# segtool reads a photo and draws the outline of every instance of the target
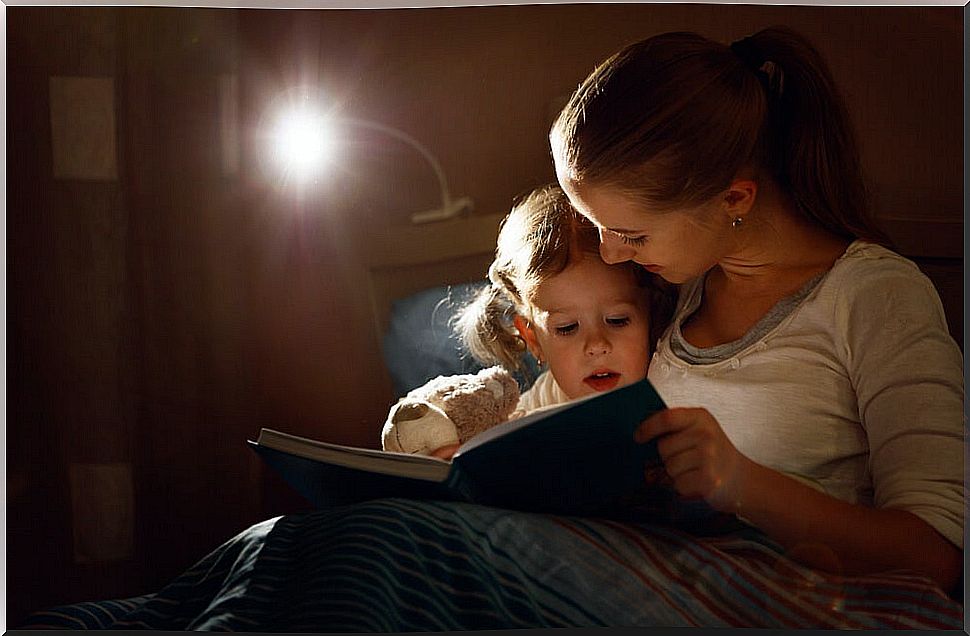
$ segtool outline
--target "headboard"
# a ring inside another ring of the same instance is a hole
[[[484,280],[489,265],[493,259],[499,226],[506,213],[487,215],[471,215],[447,221],[418,225],[399,226],[391,234],[370,237],[359,256],[363,264],[375,338],[380,341],[387,328],[391,306],[395,301],[430,287]]]
[[[380,351],[397,397],[438,375],[473,372],[482,367],[477,361],[460,351],[460,344],[448,322],[455,310],[477,285],[485,281],[487,269],[494,257],[495,246],[503,214],[471,215],[434,223],[377,228],[363,240],[357,240],[358,279],[364,288],[358,291],[358,301],[367,305],[373,342]]]

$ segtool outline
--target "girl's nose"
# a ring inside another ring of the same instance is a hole
[[[630,260],[635,256],[636,250],[631,246],[624,243],[620,237],[609,231],[605,231],[601,229],[599,233],[600,239],[599,249],[602,260],[609,264],[614,264]]]
[[[586,354],[589,356],[596,356],[608,354],[612,351],[612,346],[608,338],[601,330],[597,330],[588,337],[586,344]]]

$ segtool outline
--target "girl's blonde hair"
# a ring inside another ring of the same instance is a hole
[[[534,191],[514,206],[501,224],[494,260],[488,270],[488,284],[457,312],[455,323],[456,331],[469,353],[482,364],[499,364],[513,372],[528,373],[524,363],[525,343],[518,335],[512,323],[515,314],[529,318],[536,289],[543,281],[560,273],[586,255],[594,255],[599,259],[599,236],[596,227],[573,208],[564,192],[556,185],[548,185]],[[651,316],[650,338],[653,344],[669,320],[673,309],[672,287],[631,262],[618,265],[631,268],[644,291]]]
[[[839,236],[887,242],[870,217],[858,151],[848,114],[824,59],[809,42],[789,28],[773,26],[727,46],[693,33],[666,33],[629,45],[598,66],[576,91],[555,122],[550,135],[553,154],[565,179],[618,188],[659,212],[699,205],[725,190],[743,167],[753,167],[759,176],[777,183],[802,215]]]

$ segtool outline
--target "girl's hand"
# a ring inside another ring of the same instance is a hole
[[[706,409],[694,408],[669,408],[655,414],[640,424],[635,433],[636,442],[643,443],[658,437],[658,450],[675,489],[680,495],[690,498],[702,498],[717,511],[734,513],[738,511],[741,493],[742,472],[749,461],[731,443],[716,420]]]
[[[458,449],[460,444],[456,443],[441,447],[431,452],[430,455],[437,458],[442,459],[450,460]]]

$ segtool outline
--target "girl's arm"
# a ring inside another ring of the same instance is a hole
[[[713,416],[705,409],[672,408],[657,413],[639,426],[636,438],[640,443],[658,437],[658,449],[677,491],[683,496],[703,498],[717,510],[737,514],[781,545],[793,559],[816,568],[844,574],[860,574],[905,568],[928,574],[946,591],[953,590],[962,569],[962,552],[916,515],[902,510],[880,509],[847,503],[820,492],[781,473],[753,462],[734,448]]]

